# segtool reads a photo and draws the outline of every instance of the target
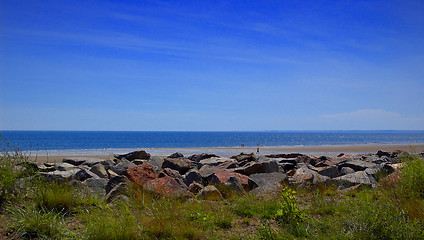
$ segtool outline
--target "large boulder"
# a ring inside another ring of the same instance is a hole
[[[235,177],[238,181],[243,187],[248,188],[248,176],[234,172],[223,170],[217,170],[212,176],[210,181],[213,183],[218,184],[225,184],[230,178],[231,177]]]
[[[68,170],[64,171],[60,171],[58,170],[51,172],[43,172],[39,173],[40,175],[40,176],[44,177],[47,181],[51,182],[56,181],[61,182],[68,181],[74,179],[75,174],[80,170],[79,168],[76,168]]]
[[[84,181],[85,179],[92,178],[100,178],[99,176],[90,171],[86,169],[81,169],[75,174],[74,179],[75,179],[79,181]]]
[[[264,165],[260,164],[262,163],[255,162],[251,162],[243,166],[233,170],[235,171],[235,172],[250,176],[252,174],[261,173],[265,173],[266,171]]]
[[[184,183],[188,186],[189,186],[194,182],[198,182],[196,183],[202,184],[203,182],[202,177],[199,171],[195,169],[190,169],[184,176]]]
[[[62,163],[55,163],[54,165],[57,170],[62,171],[69,171],[67,170],[78,168],[78,167],[74,165],[69,163],[64,162]]]
[[[233,159],[223,158],[219,158],[214,157],[210,158],[204,159],[200,161],[199,162],[198,166],[209,165],[216,166],[225,163],[229,162],[234,163],[234,161]],[[234,166],[236,166],[235,163]]]
[[[360,184],[364,185],[375,186],[377,182],[372,176],[368,174],[364,171],[357,171],[357,172],[345,175],[335,178],[334,177],[331,181],[342,187],[348,188],[354,185]]]
[[[136,151],[125,154],[114,156],[119,159],[120,159],[124,158],[130,161],[132,161],[136,159],[146,159],[146,160],[150,158],[150,154],[142,150],[140,151]]]
[[[169,168],[165,168],[159,173],[159,177],[163,177],[167,175],[168,176],[173,177],[173,178],[182,180],[183,178],[183,176],[176,170],[174,170]]]
[[[82,183],[86,186],[87,186],[91,193],[101,196],[105,196],[106,194],[106,186],[108,182],[108,180],[104,178],[97,178],[99,179],[92,178],[88,178]]]
[[[99,163],[95,165],[90,168],[90,171],[94,173],[101,178],[108,178],[108,174],[106,169],[103,164],[102,164]]]
[[[305,166],[301,166],[303,167],[298,168],[294,174],[294,175],[289,178],[289,179],[291,183],[300,184],[305,184],[303,183],[310,184],[315,184],[323,182],[326,182],[329,178],[329,177],[321,175],[315,171],[312,170]]]
[[[183,158],[184,156],[182,153],[176,152],[172,154],[167,157],[168,158]]]
[[[378,164],[375,164],[370,162],[358,160],[353,160],[345,162],[339,164],[338,167],[340,168],[344,167],[348,167],[356,171],[363,171],[367,168],[379,167],[378,166]]]
[[[165,157],[161,156],[151,156],[147,163],[151,164],[156,171],[159,172],[162,170],[162,165],[164,161]]]
[[[169,176],[166,176],[148,181],[142,186],[146,189],[157,194],[165,196],[170,196],[187,197],[191,196],[191,194],[188,190],[184,188],[173,178]]]
[[[147,181],[158,178],[158,173],[153,169],[152,165],[148,163],[144,163],[127,169],[125,173],[129,180],[135,183],[140,186],[141,186],[147,182]]]
[[[221,170],[229,169],[233,169],[234,163],[232,162],[225,162],[221,164],[216,166],[209,165],[205,165],[200,168],[199,171],[201,177],[207,181],[209,181],[211,177],[216,171]]]
[[[181,173],[179,174],[184,174],[192,168],[193,168],[193,166],[190,160],[185,158],[166,158],[163,163],[162,165],[162,169],[169,168],[175,170],[176,170]]]
[[[120,195],[127,195],[128,190],[128,186],[127,186],[126,182],[120,182],[111,189],[110,190],[105,197],[106,201],[108,203],[112,201],[112,200]]]
[[[295,158],[302,156],[304,156],[303,154],[297,153],[291,153],[289,154],[273,154],[265,155],[266,157],[271,158],[292,158],[290,159]]]
[[[118,163],[110,168],[111,170],[119,175],[123,175],[127,169],[138,166],[126,159],[120,159]]]
[[[125,176],[118,176],[111,178],[108,182],[105,188],[106,192],[106,194],[110,192],[115,186],[121,183],[125,183],[130,180]]]
[[[279,187],[281,182],[287,180],[287,175],[281,172],[276,172],[274,173],[263,173],[253,174],[248,177],[248,184],[251,189],[253,189],[257,187],[268,187],[270,188]]]
[[[339,175],[339,170],[337,166],[333,165],[334,166],[329,166],[325,167],[317,168],[317,172],[322,175],[325,176],[332,178],[338,177],[340,174]]]

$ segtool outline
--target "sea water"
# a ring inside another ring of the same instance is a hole
[[[3,145],[6,141],[22,150],[31,150],[35,151],[52,150],[90,150],[152,148],[201,148],[255,146],[314,146],[337,145],[358,145],[381,144],[424,144],[424,131],[273,131],[251,132],[183,132],[161,131],[0,131],[0,136]]]

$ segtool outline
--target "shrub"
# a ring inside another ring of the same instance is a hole
[[[9,200],[16,195],[16,184],[18,180],[22,177],[27,170],[24,166],[19,166],[19,164],[22,164],[28,160],[28,157],[24,154],[16,147],[12,145],[8,142],[0,138],[0,151],[1,149],[0,158],[0,204],[5,201]]]
[[[280,200],[279,205],[280,209],[277,212],[276,219],[283,222],[287,223],[294,222],[298,222],[304,220],[306,216],[297,204],[298,201],[294,195],[296,192],[287,187],[284,187],[281,192],[281,202]]]
[[[422,157],[411,155],[407,155],[403,160],[404,166],[401,170],[401,174],[402,174],[400,183],[400,187],[403,188],[403,194],[411,194],[414,196],[419,196],[424,198],[424,161]]]

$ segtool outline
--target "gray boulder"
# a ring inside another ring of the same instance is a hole
[[[90,168],[90,171],[94,173],[101,178],[108,178],[108,174],[106,169],[103,164],[102,164],[99,163],[95,165]]]
[[[117,185],[121,183],[125,183],[130,180],[125,176],[116,176],[118,177],[114,177],[109,180],[105,188],[106,192],[107,193],[108,193]]]
[[[353,173],[356,171],[349,167],[341,167],[340,172],[340,174],[341,176]]]
[[[357,171],[357,172],[345,175],[335,178],[334,177],[331,181],[342,187],[346,188],[350,187],[354,185],[361,184],[366,185],[373,186],[377,183],[375,179],[364,171]]]
[[[348,167],[356,171],[363,171],[367,168],[379,167],[377,166],[379,165],[370,162],[358,160],[351,160],[353,161],[349,161],[341,163],[337,166],[340,168],[344,167]]]
[[[69,163],[68,163],[62,162],[64,163],[55,163],[55,168],[60,171],[66,171],[72,169],[78,168],[78,167]]]
[[[201,184],[203,183],[202,177],[199,171],[195,169],[190,169],[184,176],[184,183],[189,186],[194,182]]]
[[[83,181],[89,178],[100,178],[99,176],[88,170],[84,169],[81,169],[75,174],[74,179],[75,179],[79,181]]]
[[[325,176],[332,178],[335,178],[339,176],[339,171],[337,166],[329,166],[327,167],[317,168],[317,172],[322,175]]]
[[[165,157],[161,156],[151,156],[149,160],[148,161],[149,165],[150,163],[156,171],[159,172],[162,170],[162,165],[164,161]]]
[[[253,189],[257,187],[266,187],[274,189],[280,187],[280,183],[283,181],[287,180],[287,175],[281,172],[277,172],[273,173],[263,173],[253,174],[249,176],[248,183],[250,189]]]
[[[118,163],[110,168],[111,170],[119,175],[123,175],[127,169],[132,167],[136,166],[135,164],[131,162],[126,159],[120,159]]]
[[[169,168],[175,170],[176,170],[182,174],[184,174],[193,167],[193,166],[190,160],[185,158],[166,158],[163,163],[162,165],[162,169]]]
[[[87,186],[91,193],[101,196],[105,196],[106,194],[106,186],[108,182],[108,180],[103,178],[97,178],[99,179],[92,178],[88,178],[82,183],[86,186]]]
[[[44,172],[40,173],[39,172],[40,176],[44,177],[47,181],[51,182],[55,181],[62,182],[71,180],[75,177],[73,176],[81,169],[75,168],[73,169],[72,169],[64,171],[58,171],[58,170],[51,172]]]
[[[124,195],[127,193],[128,189],[127,184],[124,182],[120,182],[120,183],[116,185],[109,191],[105,197],[106,201],[107,202],[109,203],[110,202],[115,198],[120,195]]]
[[[183,158],[184,156],[182,153],[176,152],[172,154],[167,157],[168,158]]]
[[[239,192],[243,192],[244,190],[243,186],[240,183],[237,179],[236,177],[232,176],[231,176],[225,184],[227,186],[231,189]]]

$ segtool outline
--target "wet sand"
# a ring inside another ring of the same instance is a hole
[[[32,153],[29,158],[38,162],[60,162],[65,158],[73,158],[78,157],[89,158],[108,159],[112,157],[114,153],[126,153],[137,150],[144,150],[152,155],[162,156],[166,156],[176,152],[180,152],[186,156],[203,153],[212,153],[224,157],[229,157],[243,152],[248,153],[257,151],[257,147],[232,147],[228,148],[164,148],[130,149],[126,149],[112,150],[90,151],[79,150],[66,151],[68,150],[60,151],[42,152],[38,153]],[[415,152],[419,153],[424,151],[424,144],[419,145],[346,145],[324,146],[291,146],[269,147],[259,147],[260,154],[283,153],[294,153],[292,152],[315,155],[329,155],[327,156],[338,155],[339,153],[352,154],[360,154],[375,153],[379,150],[388,151],[400,150],[408,152]]]

